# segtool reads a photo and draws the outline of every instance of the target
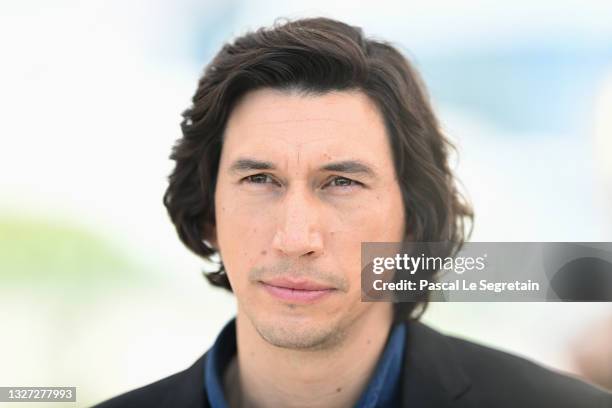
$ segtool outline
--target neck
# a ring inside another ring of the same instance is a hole
[[[229,403],[231,407],[252,408],[276,406],[289,407],[326,407],[330,408],[352,406],[356,403],[366,386],[383,351],[392,323],[392,309],[390,304],[381,302],[376,304],[346,330],[345,341],[332,349],[320,350],[300,350],[277,347],[266,342],[258,333],[249,318],[238,311],[236,322],[238,354],[225,374],[226,391],[229,395]]]

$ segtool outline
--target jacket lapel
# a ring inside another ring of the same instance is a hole
[[[407,408],[450,407],[470,388],[470,382],[467,375],[460,365],[452,345],[444,335],[417,321],[411,321],[407,323],[407,336],[403,370],[401,382],[402,386],[401,393],[401,406]]]
[[[205,393],[204,383],[204,377],[205,373],[204,364],[208,351],[189,367],[183,371],[178,373],[173,381],[174,385],[169,394],[163,397],[157,406],[165,408],[185,407],[186,408],[211,408]]]

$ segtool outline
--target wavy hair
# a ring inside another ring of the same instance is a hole
[[[261,88],[290,89],[313,94],[322,94],[329,91],[360,90],[373,100],[382,113],[391,146],[396,174],[401,190],[405,213],[407,235],[412,242],[450,241],[449,255],[455,254],[472,233],[473,211],[456,187],[456,181],[448,163],[449,151],[455,148],[441,131],[420,76],[406,58],[388,42],[366,38],[361,28],[328,18],[307,18],[293,21],[275,22],[273,26],[249,32],[224,45],[204,70],[189,108],[182,113],[182,137],[175,142],[170,157],[176,164],[168,178],[169,184],[163,196],[163,202],[181,240],[191,251],[206,260],[214,262],[217,250],[211,246],[209,239],[215,224],[214,194],[223,139],[223,132],[229,115],[239,98],[249,91]],[[429,298],[426,291],[418,301],[394,304],[395,320],[421,317]],[[232,290],[222,262],[218,261],[218,270],[204,273],[210,284]]]

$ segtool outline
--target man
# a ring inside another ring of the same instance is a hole
[[[104,402],[99,407],[490,407],[612,407],[610,395],[585,383],[549,371],[520,358],[437,333],[416,320],[428,299],[415,303],[361,302],[360,287],[360,242],[449,241],[458,243],[450,252],[455,253],[466,238],[472,211],[458,193],[446,159],[451,145],[441,133],[418,76],[405,58],[389,44],[365,38],[360,29],[331,19],[319,18],[294,21],[249,33],[224,46],[205,71],[182,124],[183,135],[170,156],[176,163],[163,201],[183,243],[205,260],[220,255],[219,270],[206,276],[212,284],[231,290],[237,299],[237,316],[224,327],[212,348],[186,370]]]

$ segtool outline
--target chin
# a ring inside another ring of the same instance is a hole
[[[338,342],[340,331],[336,319],[333,319],[328,315],[318,313],[316,315],[309,315],[307,311],[300,313],[291,313],[291,310],[283,313],[279,312],[265,313],[260,320],[256,318],[252,320],[256,330],[265,341],[275,346],[284,348],[295,349],[311,350],[328,348]]]

